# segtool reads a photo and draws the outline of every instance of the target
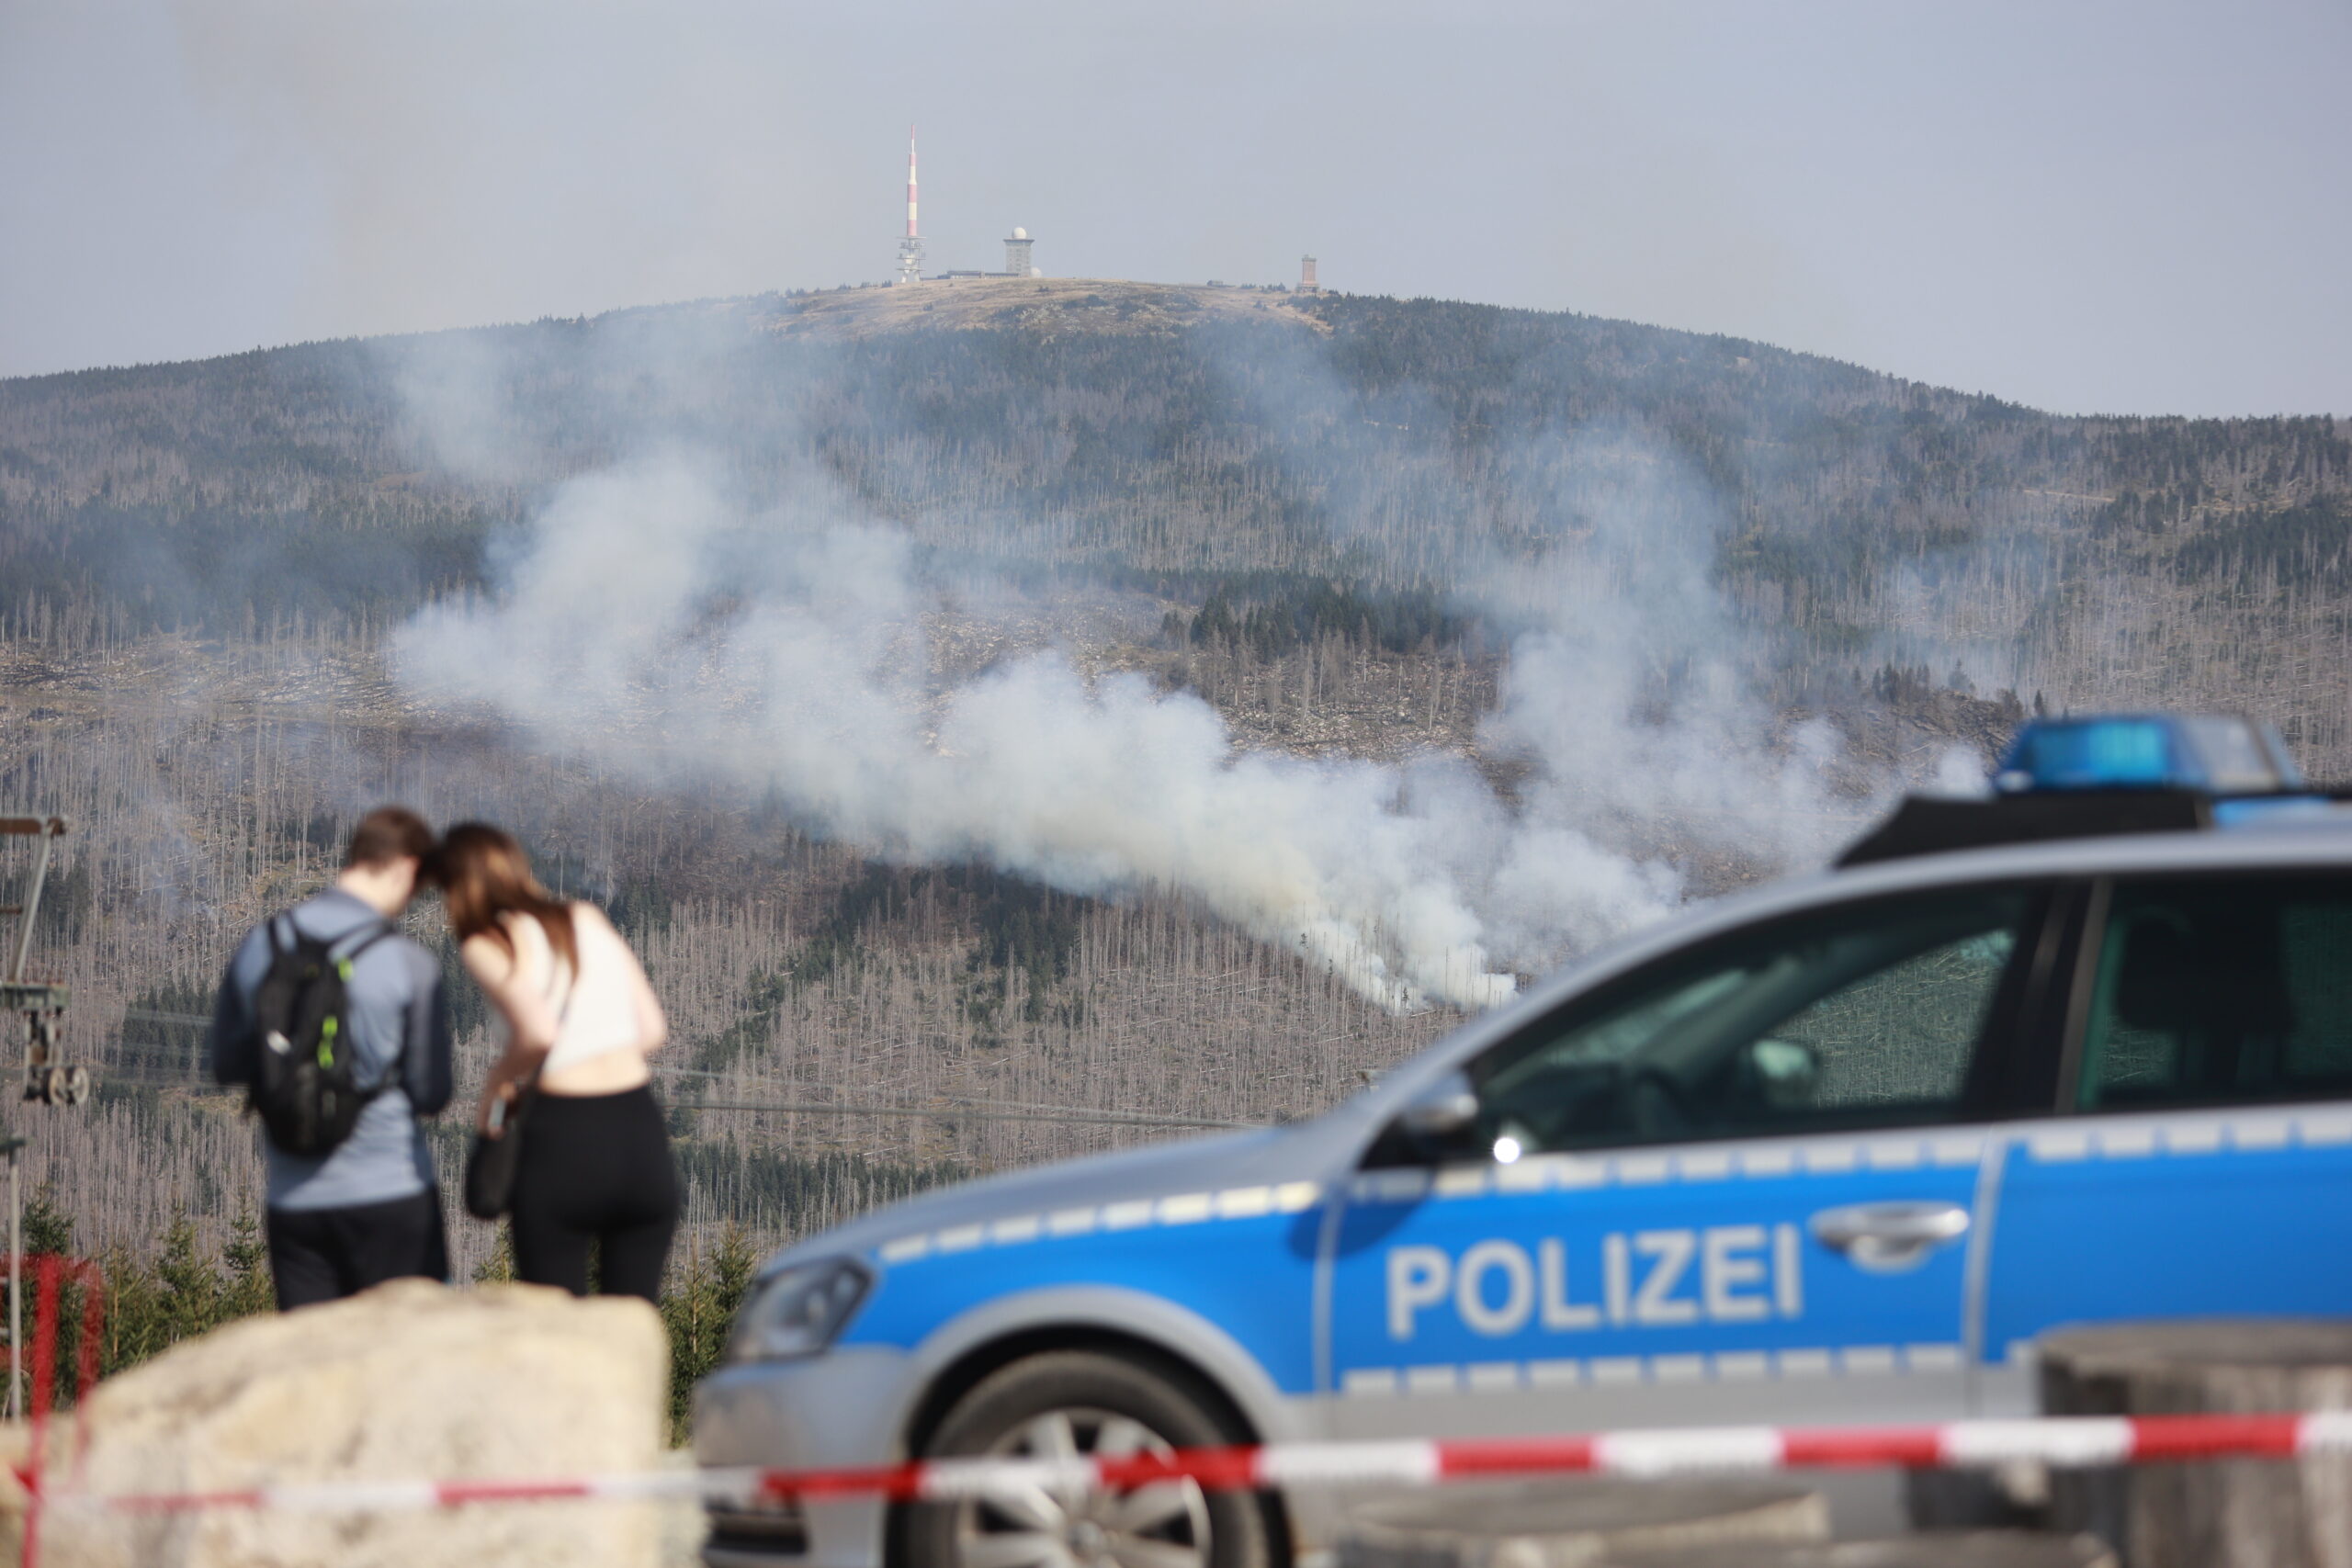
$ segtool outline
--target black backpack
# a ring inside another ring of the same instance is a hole
[[[346,985],[356,955],[393,931],[388,923],[376,922],[327,942],[302,933],[288,914],[268,923],[273,962],[254,994],[254,1005],[260,1047],[249,1091],[249,1105],[261,1118],[274,1146],[289,1155],[313,1156],[326,1154],[348,1137],[367,1102],[381,1089],[361,1091],[356,1081],[356,1056],[348,1028]],[[362,930],[368,934],[346,950],[336,951]],[[291,940],[280,937],[279,919],[283,919]]]

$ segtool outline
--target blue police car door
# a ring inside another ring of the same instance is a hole
[[[1623,1424],[1949,1416],[1965,1408],[1964,1287],[1987,1122],[2002,1114],[2003,1055],[2018,1033],[2046,897],[2041,889],[2008,885],[1883,897],[1772,921],[1702,943],[1571,1000],[1467,1066],[1476,1115],[1449,1149],[1393,1127],[1369,1151],[1337,1225],[1327,1310],[1331,1428],[1344,1435],[1569,1429]]]
[[[2352,1294],[2352,877],[2332,871],[2127,877],[2096,888],[2078,988],[2085,996],[2062,1083],[2075,1112],[2022,1133],[2007,1155],[1988,1283],[1986,1355],[2007,1369],[1988,1386],[2005,1403],[2030,1403],[2032,1392],[2020,1348],[2055,1324],[2198,1315],[2341,1314]]]

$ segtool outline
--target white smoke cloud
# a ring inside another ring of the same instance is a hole
[[[1713,502],[1698,481],[1638,437],[1589,433],[1571,442],[1570,468],[1578,477],[1577,512],[1590,531],[1534,565],[1522,560],[1498,565],[1477,590],[1487,613],[1521,628],[1513,641],[1499,705],[1481,728],[1485,748],[1533,761],[1538,773],[1524,793],[1532,818],[1590,824],[1614,820],[1687,843],[1730,848],[1776,863],[1812,858],[1849,822],[1851,804],[1836,801],[1830,782],[1840,747],[1833,728],[1816,719],[1783,736],[1757,690],[1767,647],[1744,630],[1708,578],[1717,536]]]
[[[1058,656],[1023,658],[936,698],[926,690],[919,615],[930,602],[911,574],[904,533],[826,514],[743,517],[700,467],[673,453],[568,481],[541,513],[495,604],[440,605],[405,628],[396,652],[402,679],[429,698],[491,703],[548,743],[585,750],[605,764],[676,783],[716,777],[776,794],[814,829],[911,861],[981,859],[1075,893],[1115,895],[1154,886],[1185,892],[1221,916],[1332,967],[1365,994],[1398,1010],[1435,998],[1475,1008],[1498,1001],[1514,988],[1477,943],[1480,920],[1442,867],[1448,823],[1413,806],[1394,770],[1234,752],[1224,721],[1197,697],[1159,694],[1139,675],[1087,681]]]
[[[1490,1007],[1515,993],[1516,977],[1672,910],[1685,889],[1672,864],[1606,846],[1592,824],[1688,815],[1696,837],[1751,843],[1824,799],[1822,737],[1777,750],[1726,650],[1696,545],[1630,555],[1599,537],[1516,582],[1524,631],[1485,741],[1532,766],[1511,804],[1461,759],[1430,755],[1401,767],[1242,750],[1213,707],[1129,673],[1089,679],[1057,653],[1021,657],[945,690],[935,689],[921,620],[938,596],[920,580],[907,531],[872,519],[812,469],[785,510],[752,516],[729,495],[718,463],[675,448],[566,481],[537,513],[492,601],[444,604],[407,626],[395,649],[399,672],[422,696],[490,704],[548,744],[668,785],[723,781],[782,799],[811,829],[911,862],[980,860],[1073,893],[1110,896],[1165,888],[1334,971],[1385,1008]],[[1679,683],[1661,696],[1645,676],[1670,665]],[[1645,498],[1620,497],[1637,522]]]
[[[1764,649],[1709,581],[1724,520],[1709,487],[1653,439],[1605,428],[1560,433],[1496,471],[1549,477],[1550,492],[1484,494],[1435,442],[1408,443],[1399,466],[1330,501],[1328,524],[1346,551],[1408,582],[1437,567],[1428,517],[1449,518],[1452,580],[1462,607],[1510,639],[1499,699],[1478,732],[1478,751],[1511,776],[1499,787],[1468,760],[1432,753],[1398,765],[1244,750],[1208,703],[1134,674],[1085,675],[1064,655],[1036,652],[951,680],[924,630],[948,594],[921,569],[914,529],[847,490],[781,400],[770,424],[733,429],[713,399],[743,332],[722,313],[655,313],[608,320],[564,344],[586,388],[560,411],[531,389],[530,359],[443,337],[382,348],[414,437],[461,479],[507,492],[578,463],[553,445],[567,421],[585,419],[593,449],[628,455],[558,482],[497,549],[492,592],[429,608],[395,638],[396,672],[427,701],[488,704],[543,745],[651,784],[688,790],[718,784],[785,805],[809,830],[910,863],[980,861],[1079,895],[1171,891],[1334,972],[1385,1008],[1494,1006],[1530,976],[1680,907],[1699,857],[1756,870],[1811,860],[1858,827],[1856,805],[1830,784],[1842,759],[1825,722],[1786,731],[1757,693]],[[1274,334],[1225,369],[1270,430],[1305,433],[1366,415],[1310,344]],[[962,568],[954,600],[985,612],[993,589]]]

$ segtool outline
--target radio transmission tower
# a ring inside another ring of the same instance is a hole
[[[919,235],[918,216],[915,128],[910,125],[907,197],[906,231],[899,246],[896,282],[900,285],[915,284],[922,280],[923,248]]]

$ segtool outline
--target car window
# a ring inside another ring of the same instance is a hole
[[[2352,880],[2305,875],[2156,880],[2118,883],[2111,897],[2084,1037],[2078,1102],[2086,1109],[2352,1096]]]
[[[1717,942],[1562,1011],[1488,1054],[1470,1070],[1480,1105],[1478,1134],[1502,1155],[1644,1142],[1949,1120],[1962,1114],[1985,1030],[2038,899],[2028,890],[1995,887],[1873,901],[1779,922]]]

